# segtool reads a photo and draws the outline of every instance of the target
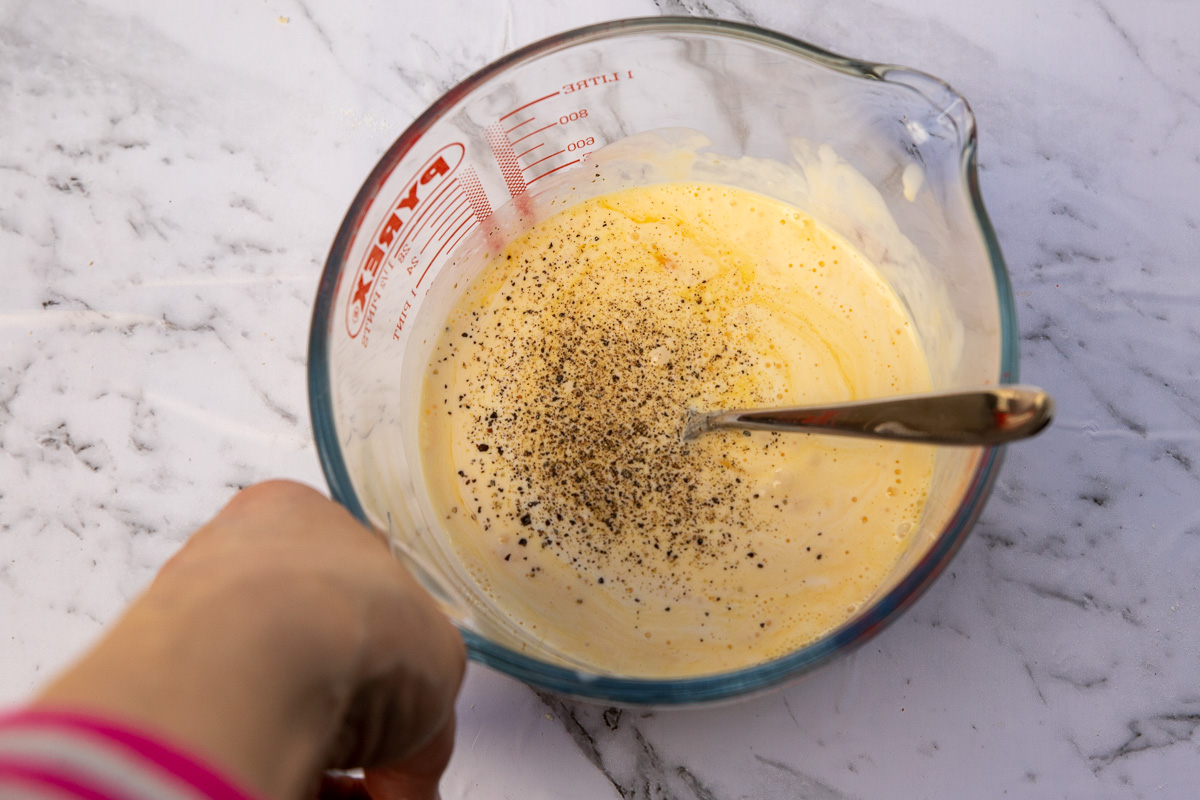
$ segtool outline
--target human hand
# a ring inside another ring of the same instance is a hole
[[[94,650],[43,692],[35,705],[92,712],[128,722],[193,751],[264,797],[293,800],[312,797],[433,798],[453,745],[453,703],[464,671],[464,650],[457,632],[379,538],[361,526],[348,512],[313,490],[294,483],[270,482],[245,489],[190,539]],[[366,782],[321,777],[325,768],[365,767]]]

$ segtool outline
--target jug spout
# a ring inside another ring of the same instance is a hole
[[[976,131],[974,116],[965,98],[943,81],[925,73],[904,67],[888,65],[879,65],[872,70],[880,80],[910,91],[911,95],[906,106],[906,126],[913,138],[913,143],[919,147],[932,138],[957,140],[959,152],[975,141]]]

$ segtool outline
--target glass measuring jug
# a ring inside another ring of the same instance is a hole
[[[692,702],[733,696],[778,684],[862,643],[916,597],[952,556],[982,508],[1000,461],[1000,449],[938,449],[927,508],[907,551],[875,596],[840,628],[782,658],[732,672],[671,680],[597,673],[511,625],[489,607],[449,551],[427,500],[417,437],[422,345],[440,322],[432,286],[468,278],[462,253],[504,233],[504,219],[535,218],[551,199],[587,197],[587,178],[611,166],[606,154],[647,132],[696,132],[693,148],[711,164],[748,164],[729,181],[798,205],[847,240],[880,269],[908,311],[930,364],[935,390],[1016,380],[1015,319],[1007,274],[976,188],[974,121],[964,100],[939,80],[902,68],[847,60],[769,31],[714,21],[662,18],[604,24],[567,33],[513,52],[451,89],[400,136],[364,183],[335,239],[317,295],[309,352],[310,399],[318,451],[334,496],[365,522],[386,533],[395,550],[461,628],[472,657],[534,684],[613,702],[658,703]],[[614,180],[646,178],[617,170]],[[602,180],[594,192],[614,188]]]

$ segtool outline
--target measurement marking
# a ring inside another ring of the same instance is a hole
[[[536,149],[544,145],[546,143],[542,142],[515,156],[515,158],[519,159]]]
[[[457,210],[455,213],[448,217],[445,223],[438,230],[431,232],[427,240],[418,253],[423,254],[431,244],[439,240],[439,235],[441,231],[448,228],[456,223],[461,218]]]
[[[515,146],[518,143],[545,130],[558,124],[557,122],[553,122],[524,136],[511,143]]]
[[[443,195],[438,199],[437,203],[431,206],[429,214],[431,218],[440,215],[441,211],[445,209],[448,203],[453,203],[457,198],[461,196],[460,190],[456,189],[455,191],[449,192]]]
[[[463,223],[467,221],[470,214],[457,214],[445,227],[446,235],[440,237],[440,241],[444,244],[454,238],[454,234],[460,230]]]
[[[464,207],[469,207],[469,200],[464,196],[460,202],[446,215],[445,219],[437,228],[434,233],[434,237],[439,237],[443,231],[456,223],[461,217]]]
[[[506,130],[506,135],[517,129],[533,121],[536,117],[530,117],[524,121]]]
[[[503,177],[510,197],[516,198],[524,194],[527,188],[521,170],[520,165],[515,156],[512,144],[499,123],[493,123],[486,128],[486,136],[488,144]]]
[[[530,169],[535,166],[566,151],[563,149],[536,161],[523,168],[523,171]]]
[[[453,240],[447,247],[447,253],[449,254],[453,253],[454,249],[463,238],[472,230],[473,230],[477,223],[477,221],[462,230],[462,231],[456,239]]]
[[[408,232],[404,237],[405,241],[411,236],[418,236],[425,223],[424,220],[430,215],[436,205],[440,207],[442,203],[449,199],[456,192],[451,190],[458,186],[457,177],[444,184],[428,203],[405,227]],[[393,257],[391,253],[398,253],[402,248],[398,246],[389,253],[389,259]]]
[[[582,159],[577,158],[572,161],[566,163],[560,166],[554,168],[526,182],[528,186],[544,177],[574,164],[578,163]]]
[[[464,217],[457,211],[448,218],[446,222],[439,230],[432,233],[428,238],[417,255],[422,257],[429,246],[439,239],[439,233],[443,230],[448,230],[452,228],[455,232],[459,229],[454,226],[462,221]],[[441,239],[443,243],[442,248],[439,248],[438,253],[431,257],[427,264],[433,264],[444,247],[444,243],[446,239],[451,238],[447,236]],[[468,207],[466,214],[467,217],[474,218]],[[463,207],[460,203],[459,210]]]
[[[523,158],[527,156],[532,152],[537,149],[542,145],[547,144],[544,142],[539,142],[524,152],[520,155],[516,156],[518,158]]]
[[[457,210],[457,206],[461,206],[460,200],[464,200],[466,196],[461,193],[456,193],[436,216],[430,220],[428,227],[436,231],[436,229],[451,211],[452,208]]]
[[[473,168],[468,164],[460,174],[460,183],[472,205],[473,212],[477,219],[481,221],[491,216],[492,210],[488,199]]]
[[[446,243],[443,244],[443,248],[434,256],[434,260],[436,260],[439,254],[449,246],[449,241],[453,240],[457,243],[457,239],[456,235],[463,229],[463,227],[471,223],[473,218],[467,217],[447,238]]]
[[[503,122],[504,120],[529,107],[535,104],[560,94],[561,92],[557,91],[529,102],[523,105],[503,116],[499,118],[498,122]]]
[[[463,202],[458,205],[446,218],[444,222],[435,230],[421,251],[422,252],[434,241],[439,239],[444,240],[440,234],[445,230],[447,230],[461,220],[463,207],[470,205],[464,197]]]
[[[456,177],[445,184],[443,188],[436,194],[431,199],[428,204],[412,221],[412,229],[415,236],[420,227],[423,227],[425,218],[431,215],[456,192],[460,190]]]
[[[440,250],[432,257],[414,286],[414,289],[419,286],[426,276],[433,264],[436,263],[438,258],[446,247],[445,243]],[[472,215],[467,221],[468,222],[474,221],[472,225],[467,229],[468,231],[479,223]],[[455,240],[455,244],[457,244],[457,240]]]

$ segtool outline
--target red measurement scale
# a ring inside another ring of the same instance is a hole
[[[434,267],[494,211],[463,143],[457,141],[441,148],[407,179],[374,231],[356,271],[346,302],[345,321],[347,334],[366,347],[388,282],[401,281],[408,290],[401,306],[383,312],[395,320],[392,339],[399,340],[421,289]],[[591,127],[585,92],[589,89],[635,78],[632,69],[593,75],[561,86],[558,90],[528,101],[507,112],[485,128],[485,138],[511,198],[520,202],[538,180],[579,163],[589,152],[604,144]]]
[[[526,193],[530,186],[549,175],[578,163],[592,149],[601,144],[588,125],[588,110],[584,103],[556,115],[555,110],[546,111],[545,101],[574,94],[593,87],[633,79],[632,69],[601,74],[565,85],[559,90],[527,102],[508,112],[487,128],[487,140],[511,197],[516,198]]]

